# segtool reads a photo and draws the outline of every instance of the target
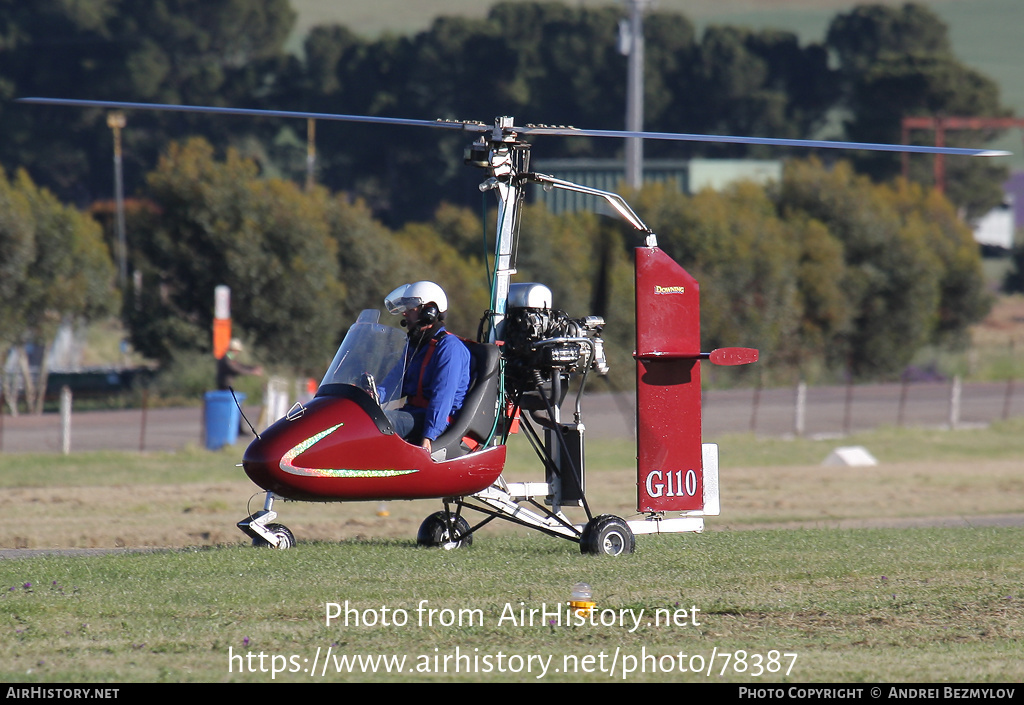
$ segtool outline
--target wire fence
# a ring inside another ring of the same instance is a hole
[[[907,382],[899,384],[885,384],[808,387],[802,383],[790,388],[713,391],[704,394],[704,432],[747,432],[770,436],[787,435],[800,436],[843,435],[884,427],[923,427],[957,429],[989,424],[1024,414],[1024,398],[1013,379],[1004,382],[966,383],[957,377],[945,382]]]
[[[703,400],[703,435],[708,438],[727,433],[752,433],[765,436],[837,436],[884,427],[969,428],[1024,415],[1024,393],[1016,382],[965,383],[956,378],[947,382],[920,382],[900,384],[745,389],[704,391]],[[150,408],[110,411],[75,411],[73,400],[67,399],[63,412],[40,415],[0,416],[0,454],[35,452],[62,453],[105,450],[132,451],[174,451],[190,446],[203,447],[205,424],[203,407]],[[583,403],[584,421],[590,438],[635,438],[635,397],[631,394],[594,393],[586,395]],[[249,419],[266,419],[268,415],[262,407],[245,407]],[[236,443],[239,453],[251,437],[243,432]],[[275,399],[276,409],[287,409],[288,400]]]

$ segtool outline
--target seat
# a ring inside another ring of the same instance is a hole
[[[450,425],[432,444],[432,457],[436,460],[448,459],[465,455],[490,438],[497,412],[500,375],[500,351],[496,345],[463,340],[470,353],[470,383],[462,407]]]

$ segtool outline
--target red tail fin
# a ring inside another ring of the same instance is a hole
[[[697,281],[659,248],[637,248],[636,253],[637,395],[638,489],[638,512],[700,510],[704,508],[701,425],[700,334],[699,289]]]

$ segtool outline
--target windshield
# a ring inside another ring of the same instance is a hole
[[[375,391],[381,405],[401,397],[401,384],[407,336],[405,331],[378,323],[380,311],[368,309],[361,312],[355,324],[351,326],[320,385],[337,384],[349,384],[363,389],[373,395]]]

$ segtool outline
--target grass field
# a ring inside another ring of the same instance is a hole
[[[679,681],[760,684],[767,682],[1019,682],[1024,675],[1020,644],[1024,636],[1024,571],[1017,528],[970,529],[762,531],[712,533],[697,537],[649,537],[638,554],[616,560],[580,556],[571,544],[503,535],[462,551],[417,550],[409,541],[378,539],[307,543],[285,552],[236,547],[80,558],[54,557],[0,562],[1,678],[4,682],[259,681]],[[578,624],[561,617],[574,582],[589,581],[599,605],[595,623]],[[407,657],[396,674],[380,663],[342,661],[355,656]],[[339,618],[326,623],[330,604],[338,604]]]
[[[1024,420],[989,428],[955,432],[885,430],[841,442],[868,446],[881,465],[867,468],[823,468],[819,463],[836,442],[725,438],[721,440],[723,512],[702,535],[640,536],[636,555],[613,559],[580,556],[575,544],[492,524],[478,534],[472,548],[451,552],[415,548],[415,528],[437,503],[390,503],[390,516],[377,517],[377,505],[280,504],[276,507],[300,540],[297,548],[284,552],[252,549],[234,527],[254,486],[239,478],[235,454],[193,450],[171,455],[0,456],[4,500],[0,547],[151,546],[154,551],[0,558],[0,678],[6,682],[305,681],[677,681],[755,684],[770,682],[1004,682],[1024,679],[1024,551],[1022,547]],[[598,512],[632,513],[632,448],[624,443],[596,443],[590,454],[590,500]],[[599,608],[593,624],[567,620],[564,604],[575,582],[590,582]],[[508,472],[527,480],[528,459],[517,449]],[[348,661],[357,657],[405,657],[405,661]],[[328,609],[341,611],[328,625]]]

